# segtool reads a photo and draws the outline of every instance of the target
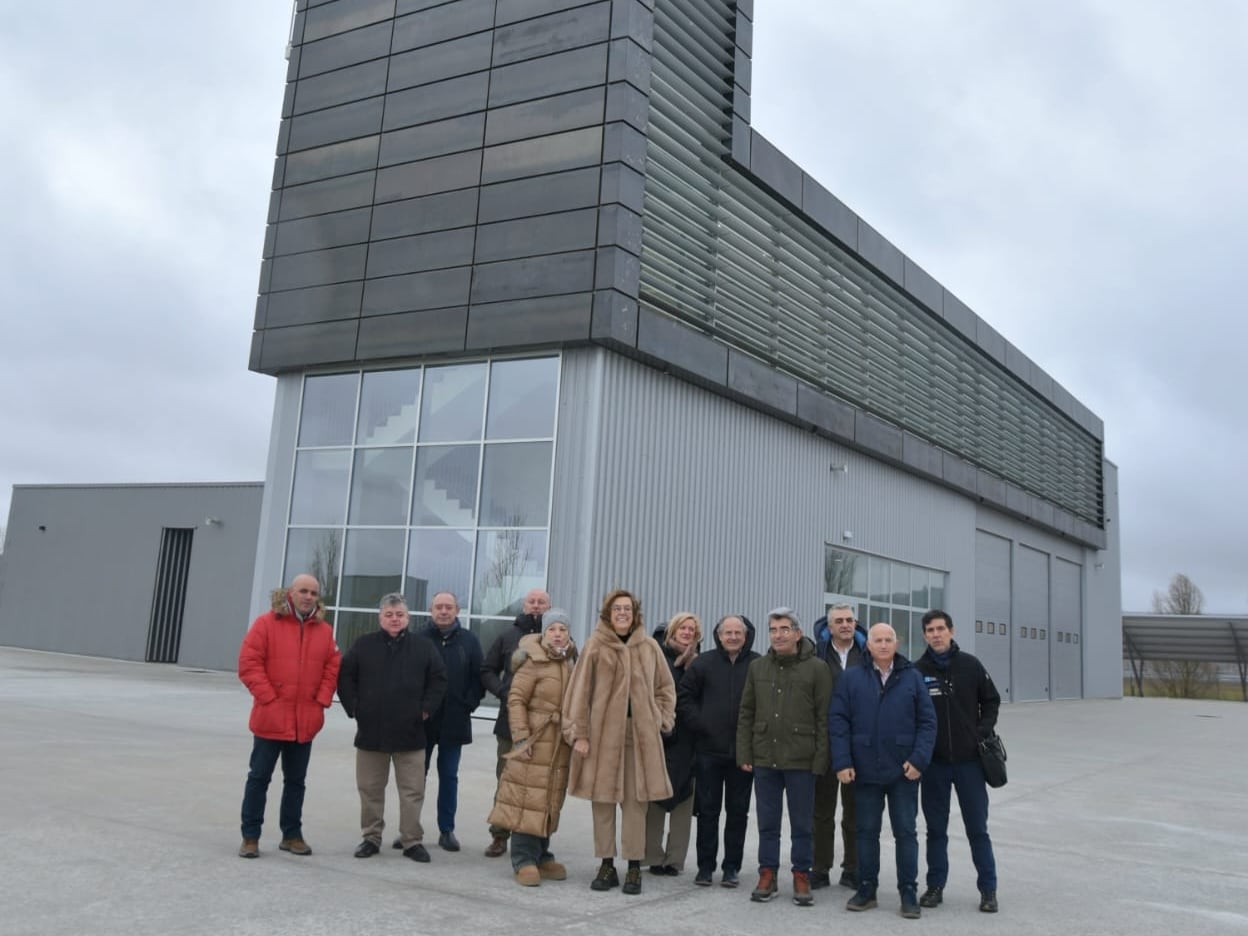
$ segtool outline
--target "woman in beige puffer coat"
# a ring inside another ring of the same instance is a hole
[[[560,609],[552,609],[543,615],[543,633],[523,636],[511,660],[513,679],[507,700],[513,747],[508,754],[489,821],[492,825],[511,830],[511,858],[517,884],[536,887],[543,880],[565,880],[567,871],[555,858],[549,847],[550,838],[558,828],[560,813],[566,795],[571,748],[561,732],[561,710],[571,682],[571,671],[576,652],[568,630],[568,615]]]

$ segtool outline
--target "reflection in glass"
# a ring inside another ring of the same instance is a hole
[[[889,568],[889,563],[884,560],[872,558],[869,561],[869,597],[871,601],[885,603],[889,602],[891,597],[888,578]]]
[[[825,557],[825,591],[840,595],[861,595],[866,592],[854,592],[855,571],[858,566],[862,566],[862,572],[865,577],[866,558],[855,554],[828,548]]]
[[[338,529],[290,529],[288,535],[282,583],[289,584],[296,575],[305,573],[313,575],[321,585],[321,601],[327,607],[336,604],[342,551],[343,533]]]
[[[490,439],[553,437],[556,408],[556,388],[559,371],[558,357],[493,362],[491,366],[489,400],[486,421],[486,437]]]
[[[472,610],[474,614],[514,616],[522,610],[523,596],[529,589],[544,586],[546,574],[546,533],[542,531],[499,530],[479,532]]]
[[[349,521],[352,525],[404,525],[408,512],[413,451],[410,447],[386,449],[358,449],[355,454],[355,466],[352,476]]]
[[[482,470],[480,521],[481,526],[546,526],[549,512],[552,443],[528,443],[491,444],[486,446]]]
[[[376,611],[339,611],[335,636],[341,651],[346,652],[359,637],[379,629],[379,617]]]
[[[414,443],[420,391],[421,370],[404,370],[368,372],[363,375],[357,433],[357,445],[398,445]]]
[[[909,603],[913,607],[928,609],[938,607],[929,603],[930,594],[929,583],[932,574],[924,569],[912,569],[910,582],[912,591]]]
[[[480,450],[480,444],[457,446],[422,446],[417,449],[414,492],[410,522],[416,526],[474,526],[476,522],[476,505]]]
[[[891,584],[892,592],[892,603],[899,605],[908,605],[910,598],[910,567],[901,563],[891,562],[892,574]],[[922,570],[915,569],[916,574],[926,579],[926,573]]]
[[[352,439],[357,391],[358,373],[332,375],[310,376],[305,379],[298,446],[312,446],[349,445]]]
[[[945,604],[945,588],[946,574],[939,572],[931,572],[929,580],[930,582],[930,608],[944,608]]]
[[[297,453],[291,502],[290,524],[341,526],[344,519],[348,474],[350,466],[350,450],[308,451]]]
[[[914,611],[910,613],[911,644],[910,660],[917,660],[927,649],[926,641],[923,636],[922,616],[924,612]]]
[[[361,608],[376,608],[384,594],[400,590],[405,530],[351,530],[347,534],[340,605]]]
[[[915,658],[911,649],[910,640],[910,612],[903,609],[892,609],[889,622],[897,633],[897,652],[912,660]]]
[[[427,610],[434,594],[440,591],[450,591],[463,606],[469,593],[472,562],[473,534],[471,530],[412,530],[404,589],[410,607],[415,610]]]
[[[426,368],[422,400],[419,439],[423,442],[438,442],[480,440],[481,436],[487,364],[482,363]]]

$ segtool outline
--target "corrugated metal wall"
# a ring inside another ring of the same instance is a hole
[[[569,608],[583,636],[605,591],[617,584],[638,591],[650,626],[680,610],[692,610],[710,624],[721,614],[740,609],[760,624],[765,611],[778,604],[792,604],[806,625],[822,612],[824,549],[827,542],[949,572],[950,612],[969,619],[973,605],[975,506],[963,498],[695,386],[605,350],[583,349],[564,353],[551,542],[550,589],[554,602]]]

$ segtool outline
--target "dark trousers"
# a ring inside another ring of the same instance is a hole
[[[550,850],[550,837],[539,837],[531,834],[518,832],[511,835],[510,840],[510,852],[513,870],[517,871],[525,865],[533,865],[538,866],[555,860],[553,854]]]
[[[814,814],[814,856],[813,867],[816,872],[827,873],[834,863],[836,828],[836,806],[839,792],[842,805],[842,817],[840,825],[842,842],[842,869],[852,874],[856,873],[857,863],[855,835],[855,803],[853,785],[840,783],[833,771],[829,770],[816,780]]]
[[[976,760],[952,764],[932,763],[921,779],[922,806],[927,832],[926,843],[927,885],[944,888],[948,877],[948,825],[952,790],[956,790],[959,806],[977,874],[977,886],[980,892],[997,890],[997,879],[994,854],[987,828],[988,812],[988,791],[980,763]]]
[[[895,854],[898,889],[901,893],[917,891],[918,851],[916,826],[918,806],[919,782],[900,777],[888,785],[863,783],[854,783],[856,801],[858,874],[860,887],[874,894],[879,884],[880,858],[880,839],[884,807],[887,800],[890,824],[895,842]]]
[[[716,869],[721,808],[726,815],[723,834],[724,854],[722,870],[739,872],[742,865],[750,802],[754,779],[753,774],[740,769],[731,757],[697,753],[695,771],[695,802],[697,822],[696,843],[697,863],[699,871],[712,872]]]
[[[815,776],[810,770],[783,770],[754,766],[755,795],[759,832],[759,868],[778,870],[780,857],[780,837],[783,812],[783,801],[787,799],[791,840],[790,855],[792,870],[810,872],[813,861],[813,819]]]
[[[241,831],[243,838],[259,839],[266,809],[267,793],[278,759],[282,762],[283,789],[280,807],[279,822],[283,838],[302,838],[301,818],[305,792],[305,779],[310,758],[311,742],[280,741],[255,736],[241,810]]]
[[[438,780],[437,811],[437,821],[440,834],[454,831],[458,795],[458,772],[462,751],[462,745],[451,745],[438,742],[427,746],[425,750],[425,771],[426,777],[434,760],[434,751],[436,747],[436,761]]]

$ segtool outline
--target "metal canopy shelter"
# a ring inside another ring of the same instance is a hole
[[[1124,654],[1130,662],[1137,689],[1142,696],[1144,663],[1150,661],[1186,661],[1220,663],[1234,663],[1237,667],[1243,699],[1248,703],[1248,617],[1201,615],[1128,614],[1123,616],[1123,640]]]

